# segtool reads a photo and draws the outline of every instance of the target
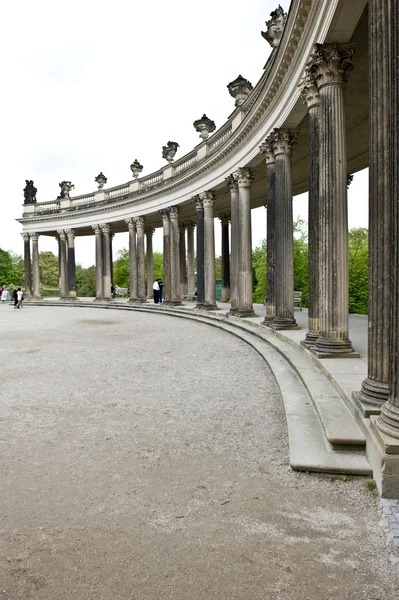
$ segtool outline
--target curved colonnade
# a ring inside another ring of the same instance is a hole
[[[381,453],[398,454],[379,483],[384,490],[384,478],[399,496],[399,394],[396,383],[399,373],[397,345],[398,274],[389,267],[396,263],[399,232],[397,211],[398,191],[398,88],[398,11],[397,0],[384,3],[373,0],[293,0],[287,16],[280,7],[272,13],[265,36],[274,48],[254,89],[240,76],[235,82],[236,107],[225,124],[179,161],[165,155],[169,164],[155,173],[106,190],[100,182],[98,192],[70,198],[68,181],[57,201],[37,203],[35,197],[26,197],[22,222],[25,245],[26,297],[39,298],[38,235],[54,235],[59,241],[61,298],[76,298],[74,240],[76,235],[95,235],[96,255],[96,299],[111,299],[112,265],[112,235],[129,230],[130,280],[130,303],[143,304],[152,291],[152,234],[155,227],[163,227],[165,300],[168,305],[181,305],[188,273],[188,296],[192,298],[197,288],[197,308],[216,309],[214,219],[220,218],[222,230],[223,299],[231,301],[231,314],[240,317],[252,317],[251,209],[263,205],[267,207],[267,295],[264,325],[277,331],[298,327],[294,317],[292,195],[309,190],[309,323],[302,344],[318,358],[349,358],[358,356],[350,341],[348,327],[348,257],[347,192],[351,173],[370,166],[370,294],[368,375],[354,401]],[[374,470],[384,471],[384,458],[373,462]],[[194,270],[194,234],[196,238],[197,263],[196,282]],[[147,288],[145,282],[145,237],[147,253]],[[229,270],[229,233],[231,246],[231,274]]]

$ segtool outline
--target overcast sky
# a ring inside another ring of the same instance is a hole
[[[201,141],[191,124],[205,113],[220,127],[235,107],[226,85],[240,74],[256,85],[271,48],[260,34],[271,12],[279,5],[277,0],[205,0],[199,3],[182,0],[95,0],[73,0],[63,3],[52,0],[21,0],[3,4],[0,41],[3,89],[0,102],[2,119],[1,150],[0,248],[22,253],[21,227],[14,219],[21,216],[25,179],[33,179],[38,190],[38,201],[53,200],[59,193],[58,182],[70,179],[75,185],[74,196],[96,190],[94,178],[101,170],[108,178],[108,187],[131,180],[129,165],[136,157],[144,166],[144,176],[160,168],[165,162],[161,157],[162,146],[172,139],[180,144],[178,159]],[[356,175],[349,194],[349,227],[367,226],[367,170]],[[95,263],[94,237],[76,239],[76,260],[85,267]],[[265,236],[265,208],[253,210],[253,246],[258,245]],[[303,195],[294,198],[294,215],[307,220],[307,197]],[[56,240],[40,236],[39,249],[57,251]],[[129,243],[127,233],[114,236],[114,252]],[[154,236],[154,250],[162,250],[161,229]],[[220,253],[220,234],[216,226],[216,252]],[[290,0],[279,0],[284,9],[288,9]]]

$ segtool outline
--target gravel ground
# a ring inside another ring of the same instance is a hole
[[[285,417],[276,382],[264,361],[241,340],[207,325],[162,315],[83,308],[26,307],[19,311],[1,305],[1,389],[0,600],[216,600],[392,600],[399,597],[399,553],[394,548],[378,506],[378,498],[367,491],[365,479],[297,474],[289,469]]]

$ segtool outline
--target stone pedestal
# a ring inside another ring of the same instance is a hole
[[[102,232],[100,224],[92,226],[95,232],[96,261],[96,300],[102,300],[103,296],[103,249]]]
[[[229,237],[229,214],[224,214],[219,217],[221,224],[221,255],[222,285],[222,291],[221,302],[230,302],[230,260]]]
[[[196,308],[203,309],[205,304],[205,285],[204,262],[204,210],[203,203],[198,195],[193,198],[196,208],[196,222],[197,244],[196,243],[197,251],[197,301]]]
[[[67,245],[67,269],[68,291],[67,295],[69,299],[76,299],[76,272],[75,249],[75,231],[70,229],[66,231],[68,244]]]
[[[30,236],[27,232],[20,235],[22,235],[24,242],[24,262],[25,284],[24,299],[29,300],[32,296],[32,269],[31,265],[30,242]]]
[[[196,300],[195,291],[195,283],[194,250],[194,233],[195,223],[191,222],[187,222],[187,268],[188,290],[187,299],[192,301]]]
[[[319,165],[320,241],[321,254],[320,273],[320,335],[311,351],[319,358],[360,356],[354,351],[349,337],[348,324],[348,235],[347,212],[347,167],[344,101],[344,85],[352,68],[353,49],[347,46],[341,47],[336,44],[317,45],[309,63],[309,72],[317,83],[320,99],[320,161]]]
[[[309,130],[309,199],[308,222],[308,329],[305,338],[300,344],[311,349],[315,344],[319,336],[320,322],[320,261],[321,257],[320,236],[320,217],[319,212],[320,208],[319,189],[319,113],[320,99],[315,77],[307,70],[305,77],[301,85],[302,97],[308,108]]]
[[[275,164],[273,139],[273,133],[266,138],[265,142],[261,145],[260,150],[265,156],[267,171],[267,202],[266,207],[267,213],[266,232],[267,230],[266,241],[266,313],[263,323],[269,326],[275,317],[275,298],[274,283],[275,261],[275,250],[274,246],[275,230],[274,214],[275,212]]]
[[[275,161],[275,210],[274,214],[275,232],[275,261],[274,284],[276,314],[270,325],[275,330],[298,328],[294,315],[294,300],[293,296],[294,288],[293,241],[293,222],[292,199],[291,170],[291,153],[296,140],[296,133],[288,129],[276,129],[273,133],[273,146]]]
[[[101,227],[103,235],[103,298],[107,300],[112,300],[111,291],[111,263],[110,246],[111,242],[110,239],[111,233],[109,224],[101,224]]]
[[[162,217],[163,227],[163,255],[164,277],[163,281],[164,283],[164,288],[163,290],[164,294],[163,303],[167,304],[170,303],[171,297],[171,268],[170,264],[171,260],[170,253],[171,252],[170,245],[170,219],[169,215],[170,209],[164,209],[160,211]]]
[[[204,265],[205,287],[205,301],[204,308],[208,310],[213,310],[217,309],[216,300],[216,283],[215,260],[214,222],[214,206],[215,194],[210,191],[205,191],[200,196],[203,203],[204,211]]]
[[[136,217],[135,220],[136,224],[137,238],[137,301],[141,303],[147,302],[146,301],[145,268],[145,252],[144,237],[145,223],[143,217]]]
[[[137,260],[136,223],[133,218],[124,219],[128,227],[129,233],[129,279],[130,289],[129,302],[136,303],[138,294],[137,287]]]
[[[39,234],[35,233],[31,233],[32,245],[32,263],[33,285],[33,299],[40,299],[40,280],[39,257],[39,253],[38,244]]]
[[[171,293],[170,304],[175,305],[181,305],[180,290],[180,272],[179,249],[179,223],[178,221],[179,209],[176,205],[170,208],[170,259]]]
[[[61,299],[66,299],[68,292],[68,282],[67,259],[66,236],[66,232],[63,230],[59,230],[57,231],[59,238],[59,294]]]
[[[231,305],[229,314],[234,315],[238,309],[238,275],[239,253],[239,197],[238,184],[232,174],[225,180],[229,188],[231,197],[231,262],[230,285],[230,303]]]
[[[147,253],[146,251],[147,259],[147,299],[153,298],[153,284],[154,280],[153,263],[153,234],[156,229],[150,228],[146,228],[145,232],[146,236],[146,243],[147,241],[146,247]]]
[[[234,178],[237,181],[239,194],[238,203],[238,306],[235,314],[239,317],[249,317],[256,316],[253,307],[252,261],[251,222],[250,190],[252,181],[254,177],[253,173],[250,169],[240,168],[232,174]]]

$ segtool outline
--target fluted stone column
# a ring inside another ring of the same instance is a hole
[[[296,133],[288,129],[275,129],[273,133],[273,145],[275,161],[275,209],[274,213],[275,233],[275,269],[274,273],[275,311],[275,317],[270,325],[274,330],[298,328],[294,315],[294,296],[293,231],[292,191],[291,178],[291,153],[297,138]]]
[[[164,278],[163,280],[164,286],[163,292],[164,294],[163,302],[167,304],[170,303],[171,297],[171,256],[170,233],[170,209],[164,209],[160,211],[162,217],[163,227],[163,256]]]
[[[195,223],[191,222],[187,222],[187,271],[188,291],[187,300],[195,300],[195,273],[194,250],[194,233]]]
[[[215,259],[214,221],[214,208],[215,194],[209,190],[199,194],[204,206],[204,269],[205,291],[205,302],[204,307],[208,310],[217,309],[216,300],[216,282]]]
[[[274,220],[275,206],[275,168],[274,147],[273,142],[274,138],[272,133],[266,139],[260,148],[261,152],[265,155],[265,159],[267,170],[267,189],[266,222],[266,229],[267,233],[266,238],[266,311],[263,323],[268,326],[275,319],[275,293],[274,284],[275,262],[275,224]]]
[[[40,299],[40,278],[39,257],[39,253],[38,244],[39,234],[35,233],[31,234],[32,244],[32,264],[33,286],[33,299]]]
[[[152,228],[146,228],[145,232],[146,236],[146,245],[147,267],[147,298],[153,298],[153,283],[154,279],[153,260],[153,234],[155,230]]]
[[[179,249],[179,223],[178,219],[179,213],[179,208],[176,206],[172,206],[169,213],[170,219],[170,270],[171,292],[170,304],[177,305],[181,304],[180,291],[180,272]]]
[[[145,270],[145,246],[144,242],[145,222],[143,217],[135,217],[137,233],[137,298],[140,303],[146,302]]]
[[[32,270],[30,248],[30,235],[27,233],[21,233],[24,241],[24,263],[25,283],[25,287],[24,296],[25,300],[29,300],[32,296]]]
[[[137,257],[136,234],[136,223],[133,218],[124,219],[129,229],[129,283],[130,287],[129,302],[137,302],[138,291],[137,284]]]
[[[226,182],[229,187],[231,198],[231,263],[230,286],[230,301],[231,307],[229,313],[234,315],[238,309],[238,276],[239,254],[239,198],[238,183],[231,174],[230,176],[226,178]]]
[[[230,214],[222,214],[219,218],[221,225],[221,259],[222,281],[222,291],[221,302],[230,302],[230,259],[229,230]]]
[[[252,259],[251,224],[250,190],[253,177],[253,173],[250,169],[244,168],[240,168],[232,174],[238,183],[239,197],[238,201],[239,215],[238,262],[238,307],[235,316],[244,317],[256,316],[253,309]]]
[[[186,294],[186,244],[185,235],[187,224],[185,223],[180,223],[179,228],[179,255],[180,277],[180,298],[183,299]]]
[[[200,197],[198,195],[193,198],[196,208],[196,226],[197,242],[196,246],[197,250],[197,299],[196,308],[204,308],[205,302],[205,283],[204,262],[205,258],[204,237],[204,210],[203,203]]]
[[[112,285],[114,285],[113,274],[113,239],[115,235],[114,233],[110,233],[109,240],[109,245],[110,265],[110,280]]]
[[[360,356],[354,350],[349,338],[348,299],[348,234],[347,211],[347,166],[344,103],[344,86],[352,67],[353,48],[347,46],[341,47],[336,44],[316,45],[307,69],[317,83],[320,99],[320,174],[319,187],[320,221],[320,335],[311,351],[319,358]]]
[[[66,241],[67,235],[64,230],[58,230],[57,232],[59,236],[59,267],[60,271],[59,276],[59,290],[60,298],[64,298],[67,297],[68,291],[68,281],[67,260],[67,256]]]
[[[308,330],[304,339],[301,343],[306,347],[310,348],[314,346],[319,336],[320,322],[320,257],[321,253],[320,242],[320,221],[319,174],[319,137],[320,99],[316,79],[307,69],[305,77],[301,84],[302,97],[308,109],[309,129],[309,172],[308,176],[309,188],[308,221]]]
[[[66,231],[68,244],[67,245],[67,266],[68,294],[67,292],[68,297],[73,299],[76,298],[76,272],[75,249],[75,234],[74,230],[68,229]]]
[[[109,224],[101,224],[101,227],[103,235],[103,298],[111,301],[111,266],[110,243],[110,239],[111,233]]]
[[[101,226],[98,224],[92,226],[95,232],[96,261],[96,300],[101,300],[103,297],[103,248],[102,233]]]
[[[390,389],[389,400],[383,405],[377,421],[377,426],[379,430],[394,438],[399,440],[399,274],[398,270],[399,260],[399,0],[391,0],[390,20],[391,24],[391,43],[388,49],[389,54],[388,63],[391,67],[389,104],[385,108],[390,110],[390,118],[391,128],[389,138],[389,164],[390,168],[389,187],[392,199],[390,217],[390,228],[391,270],[391,278],[389,286],[390,298],[390,326],[391,330],[390,341],[389,370],[389,385]],[[399,444],[396,444],[395,453],[399,452]],[[396,486],[395,494],[390,497],[397,497],[398,490]],[[372,45],[379,40],[372,40]],[[386,475],[388,480],[389,471]],[[384,85],[388,85],[385,80]]]

